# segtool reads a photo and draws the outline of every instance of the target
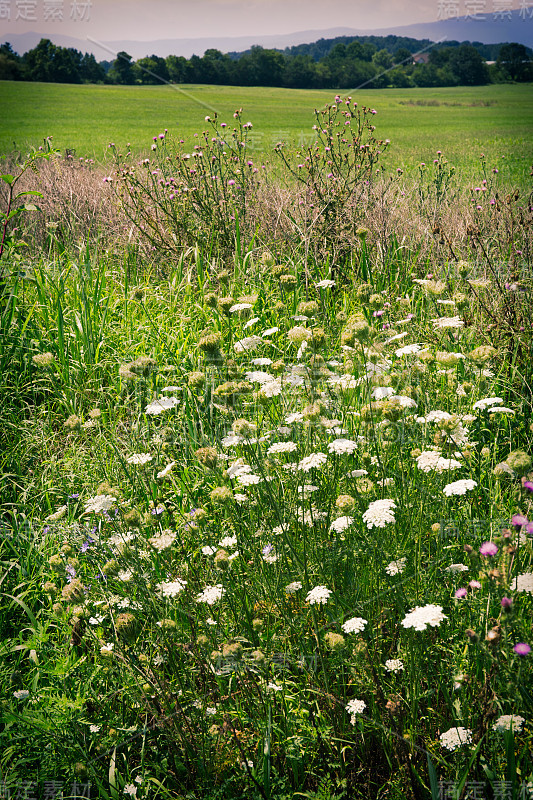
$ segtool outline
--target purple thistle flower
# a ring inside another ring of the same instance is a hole
[[[501,605],[503,609],[507,611],[511,609],[513,604],[512,598],[504,597],[501,600]]]
[[[518,643],[514,645],[513,649],[516,654],[520,656],[524,656],[528,655],[531,651],[531,646],[526,643]]]
[[[533,481],[524,480],[522,483],[524,489],[529,490],[527,491],[533,492]]]
[[[513,516],[511,521],[513,525],[519,528],[523,526],[524,525],[528,524],[528,520],[524,515],[518,514],[513,515]]]
[[[461,599],[467,596],[467,589],[463,587],[456,589],[454,596],[457,599]]]
[[[498,547],[492,542],[484,542],[479,549],[480,555],[487,556],[491,557],[496,555],[498,551]]]

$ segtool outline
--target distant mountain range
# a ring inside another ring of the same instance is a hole
[[[48,38],[61,47],[72,47],[82,52],[93,53],[97,60],[112,60],[117,52],[126,51],[135,59],[154,54],[163,57],[172,54],[189,58],[194,54],[201,56],[207,49],[215,48],[223,52],[242,52],[254,45],[283,50],[294,45],[314,42],[322,38],[330,39],[340,36],[382,36],[393,35],[413,37],[417,39],[469,41],[489,44],[493,43],[516,42],[533,48],[533,15],[533,8],[504,12],[501,20],[492,12],[483,14],[484,19],[475,19],[460,17],[426,23],[419,23],[403,26],[366,30],[339,27],[323,30],[310,30],[281,35],[255,36],[163,39],[151,41],[136,41],[128,40],[96,42],[57,34],[31,32],[23,34],[0,34],[0,42],[9,41],[15,51],[22,54],[36,46],[41,38]]]

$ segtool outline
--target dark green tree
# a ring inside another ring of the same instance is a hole
[[[135,75],[133,69],[132,57],[126,51],[120,51],[113,63],[108,75],[110,80],[114,83],[122,85],[132,85],[135,81]]]
[[[529,81],[533,80],[533,63],[531,51],[522,44],[516,43],[503,44],[499,52],[496,64],[498,68],[505,76],[508,79],[519,82]]]
[[[472,46],[463,44],[452,50],[449,60],[449,66],[452,73],[460,85],[482,85],[489,82],[489,74],[487,66],[484,60],[478,51]]]

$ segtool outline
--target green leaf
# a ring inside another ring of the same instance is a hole
[[[436,771],[432,761],[428,752],[427,756],[429,779],[430,780],[431,796],[432,800],[438,800],[441,795]]]
[[[4,174],[0,175],[1,180],[2,180],[9,185],[13,185],[12,184],[15,179],[13,175],[7,174]]]
[[[33,196],[41,197],[45,196],[39,191],[35,190],[27,190],[17,194],[14,198],[15,200],[21,197],[30,195]]]

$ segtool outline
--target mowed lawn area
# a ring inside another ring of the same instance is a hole
[[[121,147],[129,143],[138,151],[149,149],[152,138],[165,129],[189,142],[206,127],[205,117],[217,112],[220,120],[231,124],[234,110],[242,107],[244,118],[254,123],[250,146],[256,157],[270,158],[273,146],[281,138],[296,144],[307,144],[313,139],[314,108],[321,108],[335,96],[334,90],[294,90],[273,88],[208,86],[111,86],[2,82],[0,86],[0,103],[3,110],[0,121],[0,153],[8,153],[15,148],[24,152],[31,146],[39,146],[45,137],[51,136],[54,147],[74,149],[77,156],[105,161],[111,140]],[[414,172],[420,162],[433,159],[438,149],[465,174],[479,175],[479,156],[483,152],[491,169],[497,167],[508,181],[525,184],[529,175],[533,121],[532,85],[528,84],[426,89],[360,90],[350,93],[360,104],[376,109],[376,135],[392,141],[387,157],[388,166]]]

